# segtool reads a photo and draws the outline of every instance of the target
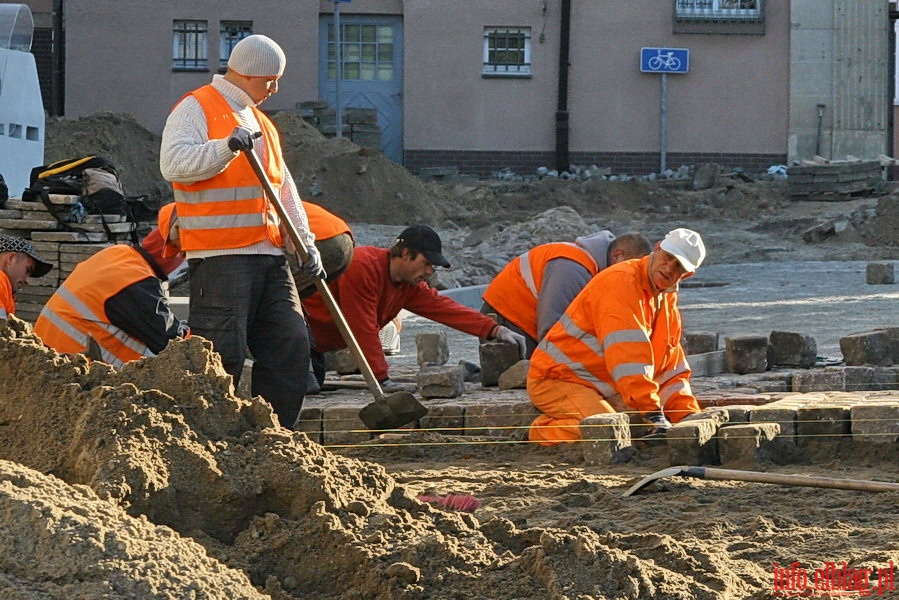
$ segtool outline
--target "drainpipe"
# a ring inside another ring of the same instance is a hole
[[[55,116],[62,116],[64,112],[64,81],[63,58],[63,0],[54,0],[52,11],[52,40],[51,47],[50,106],[50,113]]]
[[[568,90],[569,52],[571,4],[570,0],[561,0],[561,17],[559,59],[558,92],[558,103],[555,115],[556,127],[556,149],[555,153],[556,165],[556,170],[560,172],[569,170],[570,166],[569,153],[569,131]]]

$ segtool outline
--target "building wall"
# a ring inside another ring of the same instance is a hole
[[[820,90],[845,87],[840,103],[846,133],[838,142],[845,153],[856,147],[870,152],[884,136],[877,97],[879,87],[839,86],[836,81],[877,70],[876,64],[866,70],[852,61],[852,43],[866,41],[864,57],[887,60],[876,39],[868,39],[866,31],[879,26],[876,9],[887,10],[884,0],[767,0],[763,35],[674,33],[673,0],[572,2],[568,108],[570,157],[572,163],[635,165],[644,173],[657,168],[660,145],[660,75],[639,72],[639,53],[642,46],[688,48],[691,54],[689,74],[668,76],[667,149],[672,167],[710,157],[729,165],[772,163],[807,155],[815,119],[807,109],[820,101]],[[551,165],[555,150],[561,0],[357,0],[341,4],[342,14],[401,14],[404,22],[404,146],[406,167],[480,163],[481,174],[498,165]],[[256,3],[166,0],[66,0],[66,117],[76,117],[103,111],[127,112],[152,131],[160,132],[171,106],[188,91],[209,81],[218,61],[217,33],[219,20],[253,20],[255,32],[268,34],[283,46],[289,60],[279,93],[262,106],[267,110],[293,109],[298,102],[318,99],[318,30],[320,15],[333,12],[332,0],[261,0]],[[533,76],[525,80],[481,77],[484,26],[531,27]],[[171,71],[172,19],[207,19],[210,33],[210,73]],[[846,52],[834,54],[837,38]]]

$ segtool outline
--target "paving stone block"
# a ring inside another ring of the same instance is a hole
[[[509,437],[513,431],[525,426],[530,426],[531,422],[540,414],[530,401],[521,401],[495,404],[468,406],[465,412],[465,435],[497,437]]]
[[[721,407],[727,412],[728,418],[726,426],[741,424],[745,424],[749,422],[749,414],[757,407],[754,405],[730,405]]]
[[[465,407],[460,404],[447,404],[425,403],[429,413],[419,419],[419,427],[424,430],[433,431],[445,435],[463,435],[465,424]]]
[[[844,379],[844,389],[849,392],[896,389],[896,373],[893,369],[886,367],[856,366],[848,366],[839,368],[843,371]]]
[[[889,338],[890,352],[893,364],[899,364],[899,327],[887,327],[885,328],[878,328],[878,330],[886,331]]]
[[[323,410],[318,407],[303,407],[293,427],[294,430],[304,432],[311,440],[320,444],[322,443],[323,417]]]
[[[894,263],[890,262],[869,262],[866,266],[866,280],[868,284],[895,284],[895,279]]]
[[[525,359],[519,361],[501,374],[498,380],[498,387],[501,389],[525,389],[529,364],[529,360]]]
[[[415,335],[415,340],[417,352],[417,361],[419,365],[427,365],[432,366],[443,365],[447,363],[449,359],[449,347],[446,332],[442,330],[439,331],[419,333]]]
[[[769,346],[768,361],[769,365],[794,366],[802,368],[811,368],[817,361],[817,348],[816,341],[810,336],[798,333],[779,331],[772,331],[769,336]]]
[[[840,338],[840,348],[847,366],[871,365],[880,366],[886,366],[893,363],[890,342],[890,336],[885,330],[875,330],[850,335]]]
[[[585,462],[591,466],[603,466],[628,461],[633,450],[630,433],[630,420],[627,413],[606,413],[589,416],[580,422],[581,435],[584,441],[583,450]]]
[[[851,432],[854,441],[860,441],[872,443],[895,443],[899,438],[899,403],[878,403],[874,404],[865,404],[853,406],[850,410],[851,422]]]
[[[850,411],[848,406],[823,406],[809,405],[796,410],[796,428],[797,444],[806,445],[817,442],[837,440],[849,434],[851,427]]]
[[[419,393],[425,398],[455,398],[461,396],[464,392],[464,370],[458,365],[451,366],[425,366],[421,368],[416,378]]]
[[[518,345],[504,342],[486,342],[479,345],[479,360],[481,368],[481,382],[483,387],[497,386],[500,375],[520,360]]]
[[[749,335],[726,337],[725,349],[728,367],[733,373],[741,374],[763,372],[767,369],[767,350],[768,340],[767,336]]]
[[[792,391],[800,393],[822,391],[843,391],[845,379],[843,372],[838,369],[826,368],[823,370],[813,370],[806,372],[797,373],[793,376],[792,385]]]
[[[796,408],[786,405],[767,405],[754,408],[750,413],[749,418],[749,423],[775,423],[779,424],[779,432],[778,441],[785,443],[795,444],[796,426]]]
[[[342,349],[334,352],[334,362],[335,360],[334,371],[339,375],[345,375],[359,372],[358,367],[352,353],[349,349]]]
[[[368,431],[366,426],[361,420],[358,415],[361,407],[355,406],[335,406],[324,408],[322,416],[322,445],[337,445],[362,443],[372,438],[372,432]]]
[[[711,418],[687,422],[683,422],[673,425],[666,435],[670,465],[706,465],[719,463],[718,447],[716,435],[719,425],[716,419]]]
[[[708,353],[694,354],[687,357],[687,361],[690,366],[693,377],[709,377],[728,372],[728,365],[725,351],[716,351]]]
[[[780,432],[780,427],[778,423],[769,422],[765,423],[752,423],[744,425],[731,425],[718,429],[718,443],[719,455],[722,465],[741,465],[750,466],[769,459],[775,452],[773,444]]]
[[[719,343],[719,334],[716,332],[694,332],[692,333],[685,333],[683,337],[683,345],[685,354],[690,355],[709,353],[717,351]]]

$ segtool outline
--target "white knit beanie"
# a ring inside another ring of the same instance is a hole
[[[286,64],[286,57],[280,46],[266,35],[254,34],[240,40],[232,49],[228,62],[228,68],[244,76],[274,77],[282,75]]]

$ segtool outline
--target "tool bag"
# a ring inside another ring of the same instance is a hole
[[[114,241],[116,237],[103,215],[123,215],[132,225],[130,231],[132,242],[137,245],[136,223],[153,219],[158,211],[158,205],[154,211],[146,196],[126,197],[115,166],[106,158],[99,156],[88,156],[75,159],[67,159],[32,168],[29,186],[23,194],[23,201],[42,201],[47,209],[66,230],[78,230],[77,223],[83,222],[86,214],[99,215],[105,231],[110,240]],[[57,194],[79,196],[79,202],[73,206],[53,204],[48,196]]]

